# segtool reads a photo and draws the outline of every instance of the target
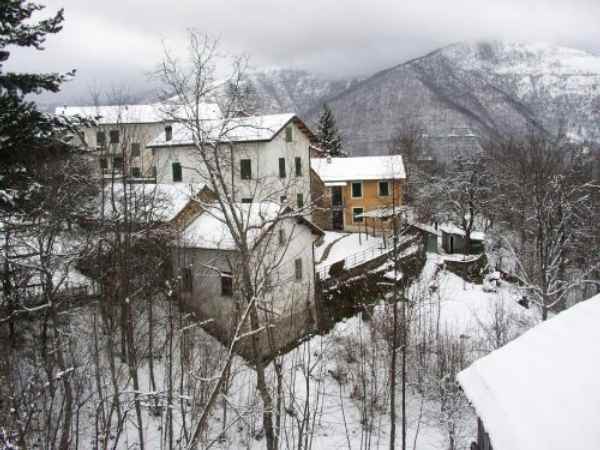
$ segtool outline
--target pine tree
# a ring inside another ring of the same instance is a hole
[[[10,58],[10,52],[5,49],[9,46],[31,47],[41,51],[47,35],[61,31],[64,18],[62,9],[51,17],[37,22],[31,22],[31,17],[45,7],[23,0],[3,0],[0,4],[0,210],[13,210],[24,206],[32,197],[39,184],[36,174],[42,166],[55,159],[58,154],[68,151],[69,147],[61,138],[66,128],[72,129],[72,125],[59,118],[42,113],[34,103],[26,99],[27,94],[38,94],[44,91],[57,92],[64,81],[71,77],[74,73],[60,74],[53,73],[45,74],[3,72],[2,64]]]
[[[336,157],[344,157],[348,155],[342,150],[342,140],[337,127],[334,115],[330,107],[325,103],[322,108],[322,112],[319,121],[317,135],[320,146],[329,156]]]

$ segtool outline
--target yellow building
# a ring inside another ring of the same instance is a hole
[[[369,229],[385,228],[387,220],[392,214],[392,206],[399,207],[403,205],[403,194],[406,176],[402,155],[353,157],[341,158],[311,158],[311,168],[314,172],[312,183],[312,197],[316,204],[313,220],[320,226],[326,229],[350,231],[357,231]]]

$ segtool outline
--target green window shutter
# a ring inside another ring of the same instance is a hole
[[[180,163],[178,162],[173,162],[172,165],[172,176],[173,182],[181,182],[182,180],[182,168]]]
[[[285,178],[286,176],[286,163],[285,158],[279,158],[279,177],[281,178]]]

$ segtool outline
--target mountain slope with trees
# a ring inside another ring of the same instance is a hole
[[[550,45],[495,42],[457,43],[377,73],[361,81],[328,82],[304,72],[272,71],[254,75],[252,79],[265,111],[295,110],[313,125],[318,122],[323,102],[327,102],[336,113],[336,119],[347,150],[350,154],[381,154],[400,123],[408,118],[419,122],[438,152],[451,152],[454,148],[471,146],[472,136],[494,137],[521,134],[532,129],[554,132],[560,129],[574,139],[596,141],[600,136],[600,127],[596,119],[600,106],[600,57],[578,50]],[[289,99],[304,98],[302,102]]]

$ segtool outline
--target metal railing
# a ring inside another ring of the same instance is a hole
[[[348,256],[318,269],[317,273],[321,280],[328,278],[330,270],[332,266],[338,264],[342,261],[344,262],[343,269],[346,270],[354,268],[390,252],[394,249],[389,247],[374,246]]]

